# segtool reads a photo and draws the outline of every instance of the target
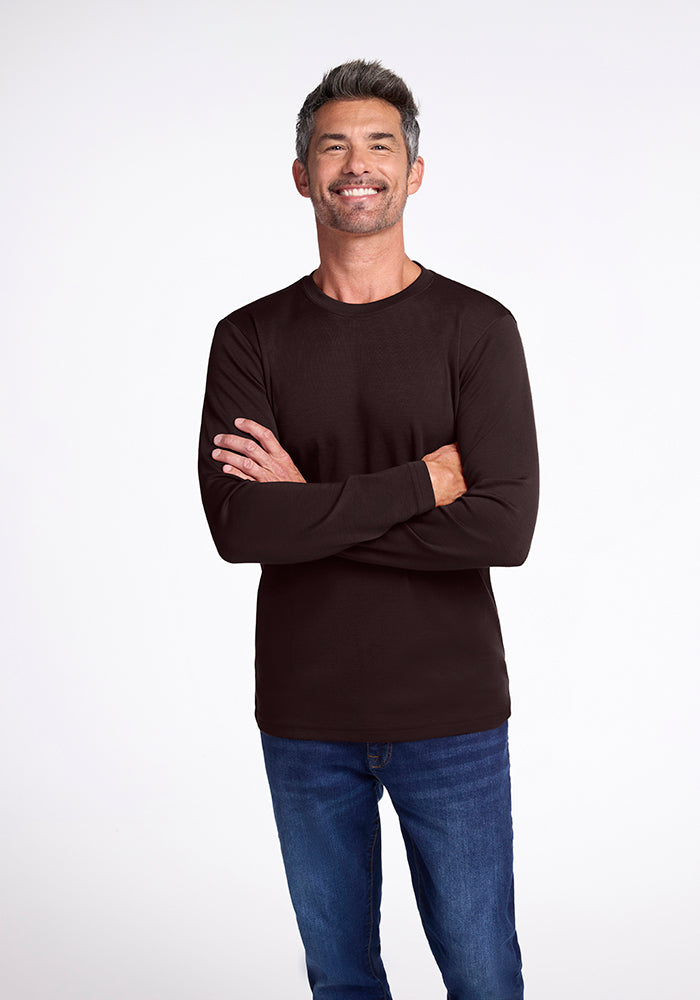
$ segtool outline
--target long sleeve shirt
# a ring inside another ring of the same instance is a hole
[[[210,354],[200,433],[199,474],[204,509],[218,553],[228,562],[260,562],[255,641],[255,716],[260,729],[272,735],[306,739],[398,741],[453,735],[497,727],[511,714],[505,653],[488,567],[521,565],[529,553],[538,507],[538,455],[531,394],[521,337],[511,311],[488,295],[423,268],[417,280],[396,295],[364,304],[343,303],[324,294],[309,275],[228,315],[216,326]],[[240,415],[270,428],[308,481],[304,483],[258,483],[227,473],[211,455],[214,435],[224,432],[251,437],[233,425]],[[468,491],[450,504],[437,507],[428,467],[421,457],[449,442],[457,442]]]

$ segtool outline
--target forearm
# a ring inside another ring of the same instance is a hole
[[[204,442],[199,462],[200,485],[203,504],[213,539],[221,557],[230,562],[293,563],[309,561],[337,554],[355,544],[381,536],[394,525],[432,508],[435,500],[425,464],[421,461],[411,462],[374,473],[351,476],[343,482],[323,483],[249,482],[221,471],[207,454]]]
[[[535,469],[525,481],[513,486],[506,498],[502,489],[489,492],[482,487],[482,492],[470,491],[450,504],[436,508],[394,526],[377,538],[351,546],[336,554],[342,558],[377,565],[413,570],[460,570],[496,566],[520,566],[528,555],[534,531],[538,506],[538,477]]]

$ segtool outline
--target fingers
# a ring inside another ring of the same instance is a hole
[[[233,421],[236,427],[258,439],[266,452],[274,457],[280,458],[282,455],[286,456],[287,454],[280,444],[273,432],[268,428],[249,418],[238,417]]]
[[[217,448],[212,451],[212,457],[217,461],[223,463],[223,471],[227,473],[232,473],[242,478],[256,480],[262,478],[265,470],[251,458],[225,449]]]
[[[271,469],[272,461],[270,454],[255,441],[232,434],[219,434],[214,439],[214,443],[221,446],[212,452],[212,457],[219,461],[225,462],[235,465],[244,471],[258,469]]]
[[[224,465],[222,471],[237,478],[239,478],[250,481],[256,481],[253,477],[246,475],[239,470],[234,468],[229,465]]]
[[[305,481],[294,465],[288,453],[284,450],[271,430],[249,418],[237,418],[234,422],[237,427],[259,439],[261,444],[249,438],[233,434],[219,434],[214,437],[214,443],[220,446],[212,451],[212,457],[217,461],[224,462],[223,471],[247,479],[260,482],[273,481]]]

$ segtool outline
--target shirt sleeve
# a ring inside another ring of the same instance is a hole
[[[222,464],[211,457],[214,436],[222,432],[253,438],[235,427],[235,417],[248,417],[271,429],[279,441],[279,433],[266,389],[263,367],[255,333],[245,332],[226,317],[216,326],[209,359],[199,441],[198,470],[201,496],[210,531],[220,556],[228,562],[297,563],[329,557],[359,542],[370,540],[384,534],[391,526],[436,506],[427,466],[420,459],[374,473],[353,475],[338,483],[257,483],[222,471]]]
[[[534,531],[539,501],[539,461],[531,391],[522,342],[514,317],[508,312],[490,324],[465,358],[460,371],[460,392],[456,422],[456,437],[468,491],[449,505],[436,507],[391,528],[380,537],[354,545],[339,553],[339,557],[373,564],[416,570],[452,570],[521,565],[528,555]]]

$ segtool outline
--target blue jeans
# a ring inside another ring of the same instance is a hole
[[[369,743],[288,739],[261,734],[266,767],[288,884],[305,950],[308,976],[315,1000],[392,1000],[380,953],[379,926],[381,863],[379,801],[386,786],[398,815],[421,921],[451,1000],[523,1000],[520,952],[515,929],[508,722],[496,729],[459,736],[389,743]]]

